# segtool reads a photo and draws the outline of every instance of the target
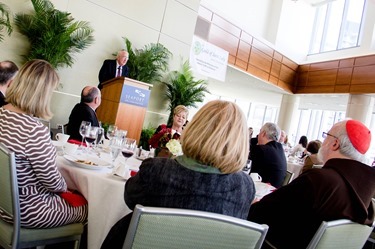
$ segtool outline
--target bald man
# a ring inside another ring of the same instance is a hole
[[[95,110],[100,106],[101,102],[101,94],[100,90],[96,87],[91,86],[87,86],[82,89],[81,95],[81,99],[80,103],[76,104],[74,108],[73,108],[69,117],[69,122],[67,128],[67,132],[70,136],[70,139],[74,139],[80,141],[82,138],[79,132],[80,125],[82,121],[87,121],[91,122],[91,125],[97,127],[99,126],[99,122],[97,118]]]
[[[13,80],[16,75],[18,71],[18,68],[16,64],[11,61],[3,61],[1,62],[0,63],[0,107],[6,104],[5,99],[5,97],[7,89]]]
[[[122,50],[117,53],[116,60],[105,60],[99,72],[99,76],[98,77],[100,82],[98,86],[99,89],[102,89],[102,83],[111,79],[118,77],[127,77],[129,74],[129,69],[127,65],[126,64],[128,60],[129,56],[128,52],[124,50]]]

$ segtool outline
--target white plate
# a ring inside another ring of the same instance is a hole
[[[108,162],[94,157],[86,156],[79,155],[79,156],[64,155],[64,158],[69,161],[72,165],[82,168],[94,170],[98,170],[101,169],[106,168],[111,165]],[[80,160],[88,162],[88,163],[78,162],[78,160]],[[89,162],[94,163],[94,165],[91,165]]]

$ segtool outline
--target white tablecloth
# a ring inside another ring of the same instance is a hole
[[[88,200],[88,249],[95,249],[99,248],[112,226],[122,217],[131,212],[131,211],[126,205],[124,199],[124,192],[125,180],[110,174],[111,169],[92,170],[75,167],[62,156],[58,156],[57,161],[57,165],[59,170],[65,179],[70,189],[78,190]],[[126,163],[132,168],[138,168],[142,161],[130,157]],[[124,157],[120,155],[116,162],[121,160],[124,161]],[[108,154],[107,157],[102,155],[102,159],[110,160]]]
[[[294,173],[294,175],[292,179],[292,180],[299,176],[299,174],[300,174],[303,167],[303,164],[297,162],[293,163],[295,162],[287,162],[287,170],[293,173]]]

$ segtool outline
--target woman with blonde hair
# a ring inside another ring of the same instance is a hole
[[[163,124],[158,127],[155,132],[153,136],[150,138],[149,143],[151,147],[156,149],[155,154],[157,157],[162,148],[165,148],[166,144],[170,139],[174,139],[179,140],[183,130],[187,121],[188,115],[189,113],[187,108],[183,105],[179,105],[174,108],[173,113],[173,117],[172,124],[170,125]],[[169,155],[168,153],[164,155]]]
[[[208,103],[201,108],[185,128],[181,138],[183,154],[174,159],[166,158],[153,158],[147,159],[141,164],[138,174],[126,181],[124,197],[129,208],[133,209],[137,203],[146,206],[178,208],[207,211],[246,219],[250,206],[255,194],[254,184],[249,176],[241,171],[246,164],[248,153],[248,131],[245,116],[241,110],[235,103],[220,100],[216,100]],[[101,248],[121,248],[125,237],[131,214],[129,214],[119,221],[111,230]]]
[[[77,207],[72,206],[58,194],[67,191],[67,185],[64,179],[57,169],[56,164],[56,148],[51,144],[50,134],[47,127],[40,122],[37,118],[49,119],[52,115],[49,106],[52,93],[60,81],[56,72],[48,62],[41,60],[33,60],[28,62],[22,67],[7,91],[6,99],[8,103],[0,109],[0,142],[15,153],[19,191],[21,226],[31,228],[45,228],[61,226],[66,224],[85,221],[87,217],[87,205],[83,204]],[[12,222],[11,218],[5,213],[0,210],[0,218],[8,222]]]

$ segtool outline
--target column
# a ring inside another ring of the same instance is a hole
[[[358,120],[362,122],[367,126],[369,127],[371,120],[371,116],[374,106],[374,99],[373,97],[362,94],[350,94],[349,97],[346,112],[346,117]]]
[[[280,108],[280,112],[278,117],[278,121],[277,123],[281,129],[286,131],[287,134],[289,134],[289,131],[293,130],[293,125],[297,125],[297,122],[292,123],[293,119],[298,121],[297,117],[296,117],[299,105],[300,98],[298,96],[289,94],[284,94],[282,98],[282,100]]]

